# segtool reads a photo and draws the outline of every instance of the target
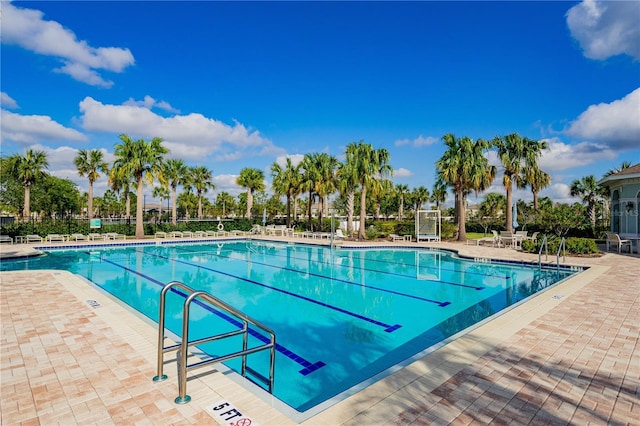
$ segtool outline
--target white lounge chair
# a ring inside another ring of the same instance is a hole
[[[45,241],[51,242],[56,241],[66,242],[66,237],[60,234],[49,234],[45,237]]]
[[[98,233],[89,233],[87,236],[88,239],[92,241],[99,240],[106,240],[106,236],[104,234]]]
[[[185,235],[180,231],[173,231],[169,233],[169,237],[174,238],[181,238]]]
[[[162,231],[157,231],[154,236],[156,237],[154,238],[167,238],[167,233]]]
[[[39,235],[35,234],[31,234],[26,236],[25,235],[24,239],[27,243],[36,242],[43,242],[43,238]]]
[[[402,235],[394,234],[389,234],[389,236],[392,240],[392,242],[400,241],[404,241],[404,237],[400,236]]]
[[[105,237],[105,239],[109,239],[113,240],[120,239],[125,239],[126,241],[126,236],[125,234],[121,234],[114,232],[104,233]]]
[[[77,241],[86,240],[84,241],[88,240],[88,237],[83,234],[77,233],[73,233],[75,234],[71,234],[69,238],[69,242],[72,239],[77,242]]]
[[[13,244],[13,238],[7,235],[0,235],[0,243],[8,243]]]
[[[631,240],[621,239],[619,235],[615,233],[606,233],[606,243],[607,251],[609,251],[610,245],[616,246],[620,255],[622,247],[627,246],[629,247],[629,253],[631,253],[632,248],[631,244]]]

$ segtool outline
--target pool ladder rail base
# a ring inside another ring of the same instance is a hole
[[[195,290],[181,282],[173,281],[164,286],[160,295],[158,330],[157,374],[153,378],[154,383],[167,380],[167,375],[163,374],[164,362],[164,354],[168,352],[177,351],[176,358],[177,363],[179,396],[173,401],[177,404],[187,404],[191,399],[186,390],[187,380],[187,372],[194,369],[240,357],[242,360],[241,375],[254,383],[256,382],[246,375],[249,373],[266,385],[269,393],[273,393],[275,364],[276,337],[273,330],[234,308],[207,292]],[[239,319],[242,324],[240,329],[195,340],[189,342],[189,316],[191,303],[196,299],[201,303],[206,303]],[[171,290],[179,294],[176,288],[183,290],[187,294],[183,305],[182,336],[180,343],[164,346],[165,336],[165,321],[166,295]],[[189,347],[242,334],[242,350],[225,355],[210,358],[191,364],[187,363]],[[270,359],[269,376],[266,377],[247,366],[247,356],[264,350],[270,350]],[[269,336],[269,342],[249,349],[248,345],[249,323]]]

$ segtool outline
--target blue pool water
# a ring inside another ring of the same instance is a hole
[[[318,246],[237,240],[226,242],[127,246],[123,247],[87,247],[70,250],[52,250],[44,257],[2,262],[0,270],[63,269],[83,276],[151,319],[157,321],[160,290],[166,283],[178,280],[197,290],[204,290],[273,329],[277,337],[274,395],[297,411],[303,412],[400,363],[470,326],[575,273],[569,269],[543,268],[485,260],[462,259],[447,251],[416,249],[332,249]],[[236,326],[223,315],[214,315],[211,308],[192,306],[190,340],[229,330]],[[167,328],[180,336],[181,310],[184,296],[170,291],[167,298]],[[239,350],[239,340],[203,344],[199,349],[213,356]],[[264,375],[268,374],[268,351],[249,356],[248,366]],[[175,378],[174,366],[169,363],[166,373]],[[239,371],[239,361],[224,363]],[[253,345],[261,343],[253,336]]]

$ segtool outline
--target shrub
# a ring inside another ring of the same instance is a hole
[[[376,239],[378,236],[378,230],[375,225],[371,225],[366,229],[365,234],[368,240],[369,239]]]
[[[596,244],[595,240],[587,238],[579,238],[572,237],[565,239],[565,249],[568,254],[574,254],[585,255],[598,253],[599,250]],[[522,250],[529,253],[539,253],[543,238],[539,237],[536,241],[526,240],[521,243]],[[555,237],[548,237],[547,244],[547,249],[548,253],[557,253],[561,240],[560,238],[553,236]]]

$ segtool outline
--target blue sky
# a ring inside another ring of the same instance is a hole
[[[445,152],[441,138],[446,133],[478,139],[517,132],[530,138],[547,140],[551,148],[541,159],[541,167],[552,175],[552,184],[540,194],[567,203],[571,181],[593,173],[596,177],[626,161],[640,162],[640,2],[279,2],[36,2],[2,1],[1,92],[1,150],[3,156],[33,148],[47,151],[52,175],[71,178],[84,191],[89,183],[74,170],[73,159],[78,149],[102,148],[109,162],[119,134],[146,139],[162,137],[172,156],[212,170],[217,189],[207,195],[213,199],[218,191],[241,192],[234,180],[243,167],[261,168],[270,182],[270,165],[291,155],[296,160],[306,153],[327,152],[340,158],[348,142],[360,140],[390,150],[395,183],[432,188],[435,178],[434,162]],[[95,194],[101,196],[108,182],[104,175],[95,183]],[[504,193],[500,173],[490,190]],[[516,191],[515,198],[532,200],[530,192]]]

